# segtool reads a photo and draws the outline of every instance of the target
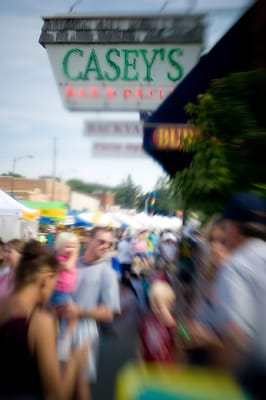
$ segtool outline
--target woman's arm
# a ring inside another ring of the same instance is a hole
[[[85,348],[80,348],[73,352],[62,373],[57,357],[56,350],[56,333],[54,321],[51,315],[44,311],[38,309],[34,314],[30,323],[29,338],[30,347],[35,354],[38,362],[41,379],[47,398],[54,400],[67,400],[72,398],[78,375],[79,375],[84,364],[87,351]]]
[[[184,320],[186,328],[188,332],[189,338],[186,342],[186,347],[189,348],[206,347],[213,348],[211,347],[218,348],[223,348],[223,343],[219,337],[211,329],[204,325],[196,321],[187,319],[185,318]]]

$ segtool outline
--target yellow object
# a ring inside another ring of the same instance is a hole
[[[116,387],[116,395],[115,400],[247,400],[248,398],[243,391],[230,375],[221,370],[204,367],[181,366],[156,364],[154,363],[131,362],[120,370],[117,376]]]
[[[40,211],[39,210],[35,210],[35,213],[34,210],[31,211],[33,212],[23,211],[22,214],[22,218],[26,219],[27,220],[34,220],[38,218],[40,214]]]

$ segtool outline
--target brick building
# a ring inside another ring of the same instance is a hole
[[[34,201],[61,201],[69,204],[71,189],[66,183],[57,181],[51,178],[43,179],[30,179],[20,178],[8,176],[0,176],[0,188],[8,193],[12,193],[19,199],[29,200]]]
[[[105,212],[107,212],[111,209],[115,202],[115,197],[113,192],[108,191],[106,192],[93,192],[92,195],[100,201],[100,209]]]
[[[7,176],[0,176],[0,188],[8,193],[13,193],[16,198],[20,200],[41,201],[54,201],[68,203],[72,209],[88,208],[91,211],[98,211],[96,210],[109,211],[115,203],[115,195],[111,192],[95,192],[88,195],[75,192],[72,192],[70,186],[63,182],[57,181],[51,178],[41,179],[30,179]]]

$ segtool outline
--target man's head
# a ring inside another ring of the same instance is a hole
[[[174,234],[170,232],[167,232],[163,234],[162,238],[162,242],[168,242],[176,244],[177,243],[177,239],[175,235]]]
[[[223,214],[226,244],[229,249],[234,249],[247,237],[252,237],[265,238],[266,230],[266,201],[263,199],[251,193],[239,193],[232,197],[225,206]]]
[[[89,236],[87,242],[87,247],[84,256],[85,261],[90,262],[94,262],[100,260],[112,246],[113,242],[113,233],[110,228],[104,227],[95,227],[89,232]]]

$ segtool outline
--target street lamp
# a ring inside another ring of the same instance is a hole
[[[26,156],[14,157],[13,159],[12,176],[12,182],[11,193],[14,194],[14,178],[16,167],[16,165],[17,161],[28,158],[28,159],[32,159],[34,157],[31,155],[24,155]]]

